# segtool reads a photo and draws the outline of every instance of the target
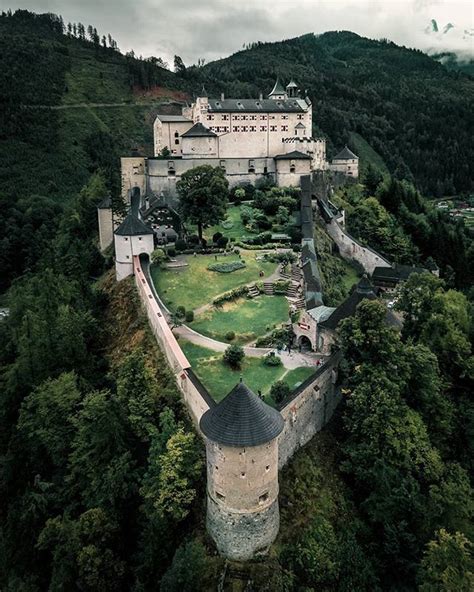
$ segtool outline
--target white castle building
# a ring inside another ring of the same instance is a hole
[[[122,171],[122,196],[128,202],[131,191],[138,186],[142,195],[176,195],[176,183],[185,171],[203,164],[223,167],[231,187],[243,183],[253,183],[262,177],[271,177],[280,186],[298,186],[302,175],[307,175],[313,171],[333,168],[326,160],[326,139],[312,137],[312,103],[307,96],[302,98],[296,84],[292,81],[284,88],[278,80],[267,98],[250,99],[208,98],[204,90],[191,106],[183,107],[181,115],[157,115],[154,125],[154,157],[125,157],[121,159]],[[171,154],[167,157],[161,156],[167,152]]]

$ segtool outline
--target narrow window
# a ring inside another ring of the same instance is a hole
[[[266,492],[259,496],[259,503],[261,504],[265,503],[268,499],[269,495],[268,496],[268,492]]]
[[[179,138],[179,134],[178,131],[175,131],[174,136],[175,138]]]
[[[175,139],[175,145],[179,145],[179,139]]]
[[[225,499],[225,496],[219,492],[215,491],[217,499],[221,500],[222,501],[226,500]]]

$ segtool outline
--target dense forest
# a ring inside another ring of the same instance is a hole
[[[333,422],[298,453],[280,475],[281,532],[268,557],[226,568],[228,575],[246,573],[256,592],[330,592],[375,591],[468,592],[474,588],[472,479],[474,451],[473,354],[472,243],[465,229],[436,212],[418,191],[470,190],[462,171],[469,167],[469,99],[473,80],[447,71],[422,54],[344,33],[258,46],[206,67],[186,68],[177,60],[179,76],[168,71],[158,62],[120,55],[115,40],[83,25],[63,23],[59,17],[19,12],[0,16],[0,170],[2,303],[11,313],[0,325],[0,588],[8,592],[77,591],[204,592],[216,590],[226,567],[205,532],[204,449],[182,404],[173,379],[140,310],[132,281],[114,283],[110,257],[97,249],[96,205],[109,194],[118,202],[118,156],[132,146],[147,148],[155,105],[140,105],[133,90],[156,85],[190,93],[200,84],[246,96],[271,87],[275,73],[306,85],[315,103],[315,120],[335,147],[357,136],[375,147],[393,176],[365,165],[363,183],[339,191],[335,197],[347,209],[350,231],[399,262],[424,264],[431,255],[441,267],[443,276],[413,275],[399,292],[397,306],[407,318],[401,334],[384,324],[385,309],[377,302],[365,302],[340,330],[344,352],[343,401]],[[462,166],[456,168],[439,147],[445,142],[452,148],[455,136]],[[78,103],[89,105],[78,109],[50,109]],[[436,130],[430,115],[438,108],[440,117]],[[123,103],[109,109],[88,104]],[[396,178],[407,175],[419,188]]]

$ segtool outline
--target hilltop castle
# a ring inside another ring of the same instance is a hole
[[[253,183],[262,178],[272,178],[279,186],[299,186],[301,176],[310,174],[314,171],[331,169],[356,179],[358,175],[358,157],[346,148],[329,163],[326,158],[326,142],[324,138],[316,138],[312,136],[313,118],[311,101],[308,96],[302,97],[296,83],[292,81],[285,87],[277,80],[268,97],[255,99],[209,98],[204,89],[191,106],[183,107],[181,115],[157,115],[154,125],[154,157],[125,157],[121,159],[122,171],[122,196],[128,202],[131,190],[138,186],[141,195],[176,196],[176,183],[184,172],[199,165],[206,164],[224,169],[230,186],[246,183]]]

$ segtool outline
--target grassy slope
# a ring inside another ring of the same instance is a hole
[[[252,299],[240,299],[225,304],[218,309],[212,308],[198,315],[192,324],[192,328],[198,332],[223,342],[227,332],[234,331],[236,336],[233,342],[240,343],[248,343],[265,334],[288,320],[288,300],[283,296],[262,296]]]
[[[240,370],[231,370],[222,360],[222,354],[180,339],[180,345],[196,373],[215,400],[219,401],[224,398],[242,377],[251,389],[255,392],[261,391],[270,405],[274,404],[268,395],[272,384],[278,380],[284,379],[292,389],[314,372],[314,368],[306,367],[293,370],[287,372],[284,367],[272,367],[264,365],[261,359],[246,357]]]
[[[194,257],[190,255],[186,256],[189,267],[173,270],[163,270],[152,267],[151,271],[153,280],[158,291],[167,306],[174,310],[177,306],[183,306],[187,309],[193,309],[211,302],[213,298],[222,293],[247,283],[260,281],[259,271],[263,270],[266,278],[276,270],[276,264],[259,261],[255,258],[256,252],[241,250],[241,257],[247,264],[246,268],[229,273],[220,273],[207,270],[207,265],[216,261],[214,255]],[[227,256],[218,256],[218,261],[230,262],[238,259],[237,254]]]

